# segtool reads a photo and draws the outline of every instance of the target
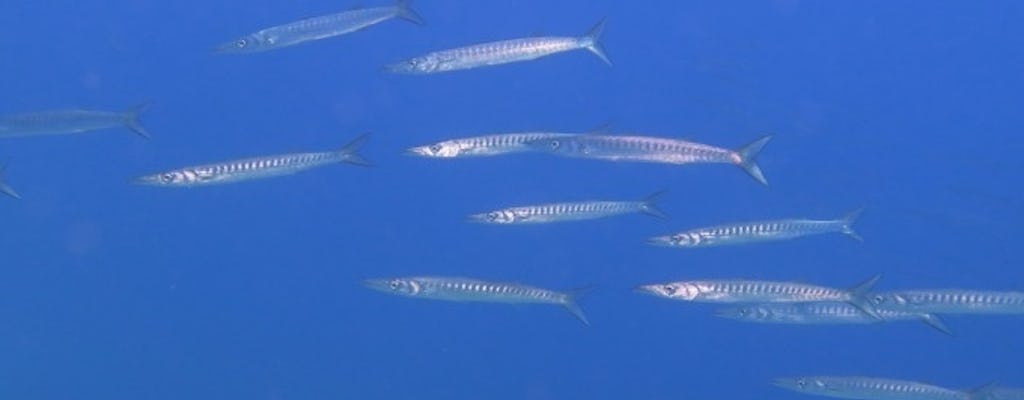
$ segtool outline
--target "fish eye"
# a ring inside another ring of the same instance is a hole
[[[884,296],[878,295],[874,298],[876,304],[880,304],[884,302],[885,300]]]
[[[556,140],[552,140],[550,143],[550,147],[553,149],[558,149],[560,146],[561,145],[560,141]]]
[[[439,144],[433,144],[435,145],[431,145],[429,148],[431,152],[436,153],[440,152],[442,150],[442,146]]]
[[[802,380],[798,380],[796,383],[798,387],[803,388],[806,386],[806,381],[801,379]]]
[[[172,173],[165,173],[161,175],[161,179],[165,182],[173,182],[176,176]]]
[[[397,290],[400,286],[400,282],[396,280],[395,281],[391,281],[389,287],[393,290]]]
[[[489,220],[494,221],[494,220],[498,220],[500,217],[500,213],[496,212],[489,212],[487,216]]]
[[[676,289],[673,285],[665,285],[663,288],[663,289],[667,294],[671,295],[675,293]]]
[[[248,45],[248,41],[245,39],[240,39],[236,42],[236,46],[240,48],[243,48],[247,46]]]

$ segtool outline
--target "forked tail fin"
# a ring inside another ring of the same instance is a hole
[[[360,154],[357,152],[367,143],[370,133],[365,133],[352,140],[341,148],[338,152],[340,155],[343,162],[355,165],[364,166],[372,166],[372,164]]]
[[[574,290],[566,294],[566,298],[562,301],[561,305],[575,317],[585,325],[590,327],[590,324],[582,309],[578,306],[578,299],[584,295],[592,289],[591,287],[582,288]]]
[[[396,16],[400,18],[411,22],[419,25],[423,25],[424,23],[423,19],[419,16],[417,12],[410,7],[411,0],[398,0],[395,6],[396,8]]]
[[[938,316],[934,314],[922,314],[921,317],[922,322],[939,331],[949,336],[953,336],[952,332],[946,325],[942,319]]]
[[[756,162],[756,158],[763,148],[773,137],[769,135],[758,139],[736,151],[736,153],[739,157],[738,165],[753,178],[763,185],[767,186],[768,182]]]
[[[123,114],[124,122],[125,126],[140,136],[147,139],[151,137],[150,135],[141,123],[140,116],[150,105],[150,103],[143,103],[136,106]]]
[[[6,184],[5,177],[6,164],[2,164],[4,165],[0,165],[0,192],[16,199],[21,199],[21,196],[12,188]]]
[[[603,19],[596,24],[581,38],[584,48],[585,48],[596,56],[609,66],[613,65],[602,46],[600,39],[606,24],[606,19]]]
[[[841,219],[840,232],[858,241],[863,242],[863,238],[852,228],[854,224],[865,209],[861,207],[847,214]]]
[[[880,279],[882,275],[875,275],[875,276],[855,286],[848,291],[849,299],[846,301],[866,314],[876,319],[881,320],[883,319],[872,304],[868,295],[869,293]]]
[[[664,195],[666,191],[662,190],[648,196],[641,201],[640,207],[640,211],[645,214],[658,218],[667,219],[668,215],[658,208],[658,203]]]

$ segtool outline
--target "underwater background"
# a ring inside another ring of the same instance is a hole
[[[394,20],[342,37],[255,55],[216,55],[212,46],[253,30],[363,4],[318,0],[280,2],[7,0],[0,5],[0,111],[7,113],[65,107],[121,109],[152,101],[142,120],[154,138],[142,141],[125,128],[72,136],[0,141],[0,160],[9,161],[6,179],[25,199],[0,199],[0,395],[10,399],[558,399],[803,398],[770,385],[779,375],[877,375],[967,389],[990,382],[1024,387],[1024,320],[1019,316],[949,316],[952,338],[913,322],[858,326],[799,326],[748,324],[715,317],[707,305],[664,301],[632,292],[635,286],[651,282],[711,278],[783,279],[845,288],[881,273],[878,290],[951,287],[1002,290],[1024,290],[1021,246],[1022,90],[1024,3],[1013,1],[660,1],[418,0],[413,4],[425,26]],[[758,159],[771,186],[760,186],[735,167],[605,163],[526,154],[468,160],[433,160],[404,155],[405,148],[462,136],[531,130],[580,132],[599,130],[677,137],[735,149],[767,133],[775,136]],[[131,178],[177,166],[261,155],[337,148],[365,131],[373,136],[363,152],[374,167],[337,166],[284,178],[196,189],[162,189],[131,185]],[[381,66],[422,52],[480,42],[535,35],[579,35],[605,16],[608,22],[602,41],[614,67],[583,51],[512,65],[429,76],[384,75]],[[430,302],[388,296],[360,287],[363,279],[411,275],[469,276],[560,289],[595,288],[579,301],[593,325],[587,328],[556,307]],[[769,244],[686,250],[647,246],[646,237],[724,222],[792,217],[835,218],[865,206],[857,225],[863,244],[837,234]],[[665,221],[640,215],[574,223],[507,227],[467,223],[466,215],[512,205],[592,199],[638,199],[664,188]]]

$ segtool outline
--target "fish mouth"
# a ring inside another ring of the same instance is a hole
[[[732,319],[736,318],[737,314],[737,309],[733,308],[721,308],[713,311],[712,313],[715,317]]]
[[[649,245],[663,247],[668,247],[673,246],[673,244],[671,236],[656,236],[658,237],[653,237],[646,239],[646,243]]]
[[[143,176],[134,178],[130,180],[130,183],[136,185],[144,185],[153,186],[160,185],[160,181],[158,176],[152,175]]]
[[[380,291],[388,291],[389,287],[388,280],[384,279],[366,279],[361,281],[361,285],[369,289]]]
[[[476,214],[471,214],[466,217],[467,222],[478,223],[490,223],[489,213],[478,213]]]
[[[774,386],[787,389],[794,389],[796,385],[795,386],[796,378],[776,378],[771,382]]]
[[[419,147],[414,147],[406,149],[404,153],[406,155],[427,157],[431,156],[430,149],[429,151],[429,146],[417,146]]]
[[[660,296],[660,293],[656,290],[657,284],[650,284],[644,285],[637,286],[633,288],[633,292],[657,296]]]
[[[406,74],[411,73],[411,68],[408,62],[396,62],[394,63],[386,64],[380,68],[381,72],[399,74]]]

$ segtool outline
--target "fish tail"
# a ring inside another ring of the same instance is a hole
[[[922,322],[939,331],[949,336],[953,336],[952,332],[946,325],[942,319],[938,316],[934,314],[922,314],[921,317]]]
[[[581,307],[578,304],[578,299],[587,293],[593,288],[587,287],[585,288],[577,289],[567,293],[565,298],[561,304],[564,308],[585,325],[590,326],[589,322]]]
[[[855,286],[848,291],[849,299],[846,301],[866,314],[878,320],[883,320],[881,316],[872,304],[869,295],[870,292],[881,278],[881,275],[876,275],[871,278]]]
[[[140,116],[151,104],[147,102],[148,103],[143,103],[136,106],[130,110],[124,113],[124,123],[126,127],[142,137],[147,139],[151,137],[144,127],[141,123]]]
[[[992,399],[996,397],[994,391],[997,387],[997,382],[993,381],[981,385],[970,389],[965,391],[969,400],[985,400]]]
[[[667,219],[668,215],[658,208],[658,203],[664,195],[666,191],[662,190],[645,197],[641,202],[640,207],[640,211],[645,214],[658,218]]]
[[[370,133],[366,133],[359,136],[343,146],[338,152],[341,156],[342,161],[346,163],[363,166],[372,166],[372,164],[360,154],[357,152],[367,143]]]
[[[6,183],[5,178],[5,172],[7,165],[3,163],[0,167],[0,192],[5,194],[16,199],[21,199],[21,196],[12,188]]]
[[[760,183],[766,186],[768,185],[767,181],[755,160],[763,148],[773,137],[769,135],[760,138],[736,151],[739,158],[738,165],[748,174]]]
[[[597,23],[583,36],[582,41],[585,48],[596,56],[609,66],[613,65],[606,53],[600,41],[600,38],[606,24],[606,19],[602,19]]]
[[[840,232],[858,241],[863,242],[863,238],[853,229],[853,225],[862,213],[865,208],[861,207],[845,215],[840,221]]]
[[[420,25],[424,24],[423,20],[415,10],[411,8],[411,0],[398,0],[395,5],[396,9],[396,15],[400,18],[411,22]]]

